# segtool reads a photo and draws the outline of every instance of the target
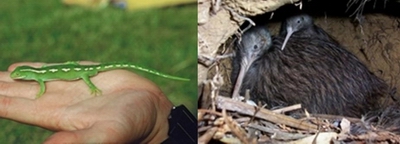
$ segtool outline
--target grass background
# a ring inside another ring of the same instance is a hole
[[[23,61],[36,61],[52,63],[59,62],[87,60],[101,62],[126,61],[147,68],[156,70],[164,73],[192,79],[190,82],[175,81],[158,77],[139,71],[135,72],[154,81],[175,104],[184,104],[194,113],[197,108],[197,47],[197,6],[193,5],[156,9],[143,10],[134,12],[128,12],[111,7],[100,10],[90,10],[78,7],[69,7],[62,5],[60,1],[36,1],[14,0],[12,1],[0,1],[0,69],[4,72],[11,63]],[[53,132],[37,127],[23,124],[0,118],[0,143],[41,143]]]

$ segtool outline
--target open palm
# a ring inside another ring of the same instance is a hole
[[[91,78],[92,82],[102,91],[102,95],[97,96],[91,95],[88,87],[82,80],[74,81],[54,81],[46,82],[46,91],[42,97],[35,99],[36,94],[39,92],[39,84],[34,81],[20,81],[13,80],[9,77],[10,73],[16,66],[25,65],[40,67],[44,63],[18,63],[10,66],[8,72],[0,72],[0,117],[42,127],[56,132],[45,141],[48,143],[122,143],[130,142],[153,143],[159,143],[167,138],[168,124],[168,116],[172,105],[157,86],[150,81],[131,72],[124,70],[115,70],[101,73]]]

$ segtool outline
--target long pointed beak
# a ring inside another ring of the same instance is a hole
[[[255,56],[249,56],[244,58],[243,58],[241,62],[241,66],[238,77],[237,76],[236,82],[234,88],[234,90],[232,94],[232,98],[236,100],[240,100],[240,96],[239,93],[241,89],[242,83],[245,76],[250,67],[257,57]]]
[[[281,50],[284,50],[285,46],[286,45],[288,40],[289,40],[290,37],[293,33],[294,32],[292,28],[288,27],[290,28],[287,28],[287,33],[283,44],[282,45]]]

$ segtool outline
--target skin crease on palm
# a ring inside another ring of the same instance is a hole
[[[44,95],[38,99],[34,99],[39,89],[39,84],[34,81],[18,81],[10,79],[10,72],[20,65],[27,65],[36,67],[40,67],[45,63],[35,63],[25,62],[11,65],[7,72],[0,72],[0,117],[42,127],[56,132],[46,140],[45,143],[123,143],[131,142],[150,143],[159,143],[163,141],[167,138],[168,126],[168,116],[172,107],[172,104],[154,83],[132,72],[125,70],[115,70],[102,72],[90,79],[102,90],[102,95],[98,96],[91,95],[88,87],[82,80],[72,81],[52,81],[46,82],[47,89]],[[95,64],[92,62],[82,62],[79,64]]]

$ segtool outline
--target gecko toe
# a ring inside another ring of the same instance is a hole
[[[93,89],[95,90],[91,90],[91,94],[95,96],[101,95],[102,93],[102,91],[98,89]]]

